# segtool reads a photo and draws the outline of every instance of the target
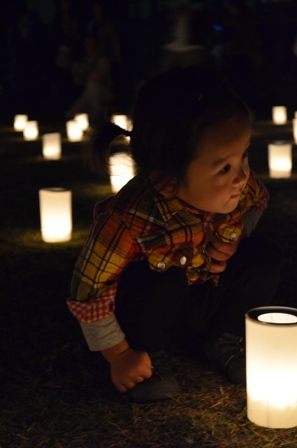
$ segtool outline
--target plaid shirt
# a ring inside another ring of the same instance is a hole
[[[172,187],[167,188],[160,191],[148,181],[136,176],[116,195],[108,198],[96,205],[94,211],[94,221],[87,241],[76,263],[72,279],[71,296],[67,301],[70,311],[82,323],[89,323],[99,321],[111,316],[114,312],[115,297],[119,280],[122,272],[130,263],[147,258],[151,269],[161,272],[173,266],[178,266],[186,270],[189,284],[203,282],[211,278],[216,284],[219,277],[208,272],[211,260],[205,249],[210,237],[214,235],[229,243],[240,239],[243,227],[243,214],[254,208],[261,212],[267,207],[268,192],[251,170],[248,182],[241,196],[237,207],[233,212],[226,214],[218,214],[200,211],[184,203],[174,195]]]

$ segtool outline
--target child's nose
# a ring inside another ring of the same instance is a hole
[[[241,167],[238,171],[238,172],[235,178],[234,179],[234,184],[236,185],[240,185],[244,186],[245,185],[249,175],[249,168],[247,167]]]

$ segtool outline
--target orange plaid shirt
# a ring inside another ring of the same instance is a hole
[[[267,207],[268,193],[264,186],[251,171],[246,187],[242,193],[237,207],[232,213],[218,214],[200,211],[179,200],[173,193],[172,186],[160,191],[140,176],[136,176],[116,195],[108,198],[97,204],[94,209],[94,221],[88,238],[75,265],[71,287],[71,295],[67,301],[70,311],[82,323],[89,323],[102,320],[114,314],[117,286],[122,272],[130,263],[147,258],[151,269],[161,272],[173,266],[178,266],[186,270],[189,284],[202,282],[212,278],[216,284],[219,277],[208,272],[211,259],[205,249],[212,234],[230,243],[240,238],[243,227],[243,215],[253,208],[261,212]]]

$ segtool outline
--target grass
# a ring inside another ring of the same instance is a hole
[[[63,127],[63,158],[58,161],[44,161],[41,155],[41,141],[25,142],[8,126],[0,129],[1,181],[0,281],[1,350],[0,429],[0,448],[246,448],[296,448],[297,429],[270,429],[258,427],[248,420],[246,414],[246,388],[232,385],[207,365],[203,359],[194,359],[186,353],[172,353],[172,365],[183,390],[183,395],[177,399],[147,405],[131,403],[126,396],[117,393],[110,381],[108,367],[100,354],[90,352],[87,348],[78,325],[67,309],[66,303],[73,266],[86,237],[92,220],[93,204],[110,193],[109,185],[97,178],[85,165],[83,145],[79,143],[67,143]],[[270,206],[260,223],[257,232],[264,232],[280,244],[284,253],[282,277],[276,299],[277,303],[297,306],[297,206],[296,187],[297,181],[296,150],[294,154],[293,177],[287,180],[273,180],[268,178],[267,155],[267,142],[276,139],[292,139],[290,125],[277,127],[268,122],[260,122],[255,125],[253,146],[250,157],[250,164],[267,185],[271,195]],[[73,195],[73,237],[69,243],[49,244],[41,240],[39,217],[38,189],[52,186],[59,186],[72,189]],[[46,131],[52,132],[47,124]]]

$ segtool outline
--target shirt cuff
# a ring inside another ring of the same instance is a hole
[[[122,331],[116,319],[115,315],[113,315],[103,320],[86,324],[80,323],[81,328],[85,338],[88,346],[91,351],[100,351],[114,346],[121,342],[125,339],[125,335]]]

